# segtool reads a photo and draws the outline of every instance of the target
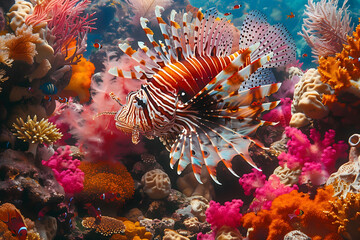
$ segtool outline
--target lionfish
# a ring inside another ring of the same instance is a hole
[[[260,114],[275,107],[280,101],[266,102],[266,97],[276,92],[280,88],[280,83],[275,83],[274,76],[269,68],[283,66],[295,59],[295,44],[287,30],[280,24],[270,25],[263,14],[257,11],[250,12],[245,19],[241,28],[239,44],[239,50],[232,52],[234,25],[225,18],[219,18],[216,10],[212,8],[203,13],[200,9],[194,17],[187,13],[178,14],[172,9],[170,16],[170,27],[160,15],[164,8],[156,6],[155,13],[164,40],[155,41],[153,32],[147,25],[149,19],[141,18],[140,23],[154,49],[149,48],[142,42],[138,42],[139,50],[135,50],[127,43],[119,44],[119,48],[140,64],[131,71],[123,71],[113,66],[108,72],[118,77],[145,80],[138,91],[129,93],[124,106],[113,93],[109,95],[121,105],[119,111],[101,113],[115,115],[116,127],[124,132],[132,134],[133,143],[138,143],[140,134],[152,139],[156,136],[167,146],[170,153],[170,165],[172,169],[178,160],[177,173],[181,173],[187,165],[191,163],[195,177],[201,183],[200,175],[203,164],[214,181],[220,184],[216,177],[216,166],[221,160],[233,175],[238,176],[232,169],[231,159],[240,154],[251,166],[256,167],[249,155],[248,148],[251,142],[263,148],[260,142],[248,136],[261,126],[275,123],[259,120]]]

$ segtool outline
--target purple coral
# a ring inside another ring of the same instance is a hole
[[[219,203],[214,201],[210,201],[210,203],[209,207],[206,211],[206,221],[211,224],[211,228],[216,231],[225,225],[234,228],[240,227],[241,223],[240,222],[241,217],[242,219],[242,214],[240,213],[240,209],[243,205],[243,201],[239,199],[234,199],[230,202],[226,202],[223,206]]]
[[[348,146],[342,140],[335,144],[335,131],[330,129],[321,141],[321,136],[319,132],[314,129],[310,129],[310,138],[312,142],[299,130],[295,128],[287,127],[285,130],[286,135],[291,139],[287,142],[288,152],[286,153],[281,153],[278,158],[281,166],[287,165],[289,169],[302,168],[302,173],[300,179],[301,184],[305,183],[309,180],[316,185],[323,184],[331,173],[335,172],[335,164],[337,159],[347,157]]]
[[[259,171],[253,168],[253,172],[248,174],[243,175],[239,180],[240,185],[244,188],[245,195],[249,195],[254,189],[254,200],[251,204],[249,208],[252,211],[258,211],[262,209],[270,209],[273,200],[277,197],[283,194],[291,192],[292,190],[296,190],[299,188],[295,185],[292,187],[286,186],[280,182],[280,178],[275,175],[271,175],[267,181],[266,176]]]
[[[64,189],[67,194],[72,194],[80,192],[83,190],[84,174],[79,168],[80,160],[74,159],[70,156],[71,152],[69,145],[65,145],[65,149],[59,147],[51,158],[47,161],[42,160],[42,164],[51,168],[53,171],[56,179],[59,183]]]

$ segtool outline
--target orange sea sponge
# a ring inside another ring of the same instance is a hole
[[[104,193],[111,192],[120,194],[120,198],[117,198],[113,203],[122,204],[128,199],[132,198],[134,191],[134,183],[133,179],[130,174],[126,168],[123,164],[119,162],[115,163],[105,162],[91,163],[82,161],[79,167],[85,174],[84,185],[84,189],[81,195],[84,196],[93,202],[98,202],[104,200],[100,200],[100,196]]]
[[[300,193],[295,190],[287,194],[284,194],[276,198],[273,202],[270,210],[262,210],[256,213],[252,212],[244,215],[242,219],[243,225],[246,228],[254,228],[249,234],[249,240],[255,239],[282,240],[287,233],[293,230],[299,230],[313,239],[331,239],[333,240],[342,239],[338,233],[336,227],[323,211],[328,211],[331,207],[329,200],[334,200],[333,196],[333,190],[330,186],[324,189],[319,189],[314,201],[310,199],[308,194]],[[300,209],[305,213],[301,216],[298,216],[291,219],[290,218],[289,214],[293,214],[296,209]]]
[[[148,240],[152,239],[152,235],[151,233],[146,231],[145,227],[140,226],[140,223],[138,222],[134,222],[136,223],[127,220],[123,220],[123,222],[125,225],[125,232],[123,235],[117,234],[111,235],[113,236],[109,239],[112,240]]]
[[[355,239],[360,239],[360,193],[355,194],[351,192],[347,194],[346,198],[342,198],[331,201],[331,211],[323,211],[329,218],[337,228],[338,232],[343,238],[348,240]]]
[[[320,57],[318,70],[322,77],[321,80],[331,86],[335,90],[335,94],[338,95],[340,91],[347,90],[351,87],[355,88],[357,92],[356,94],[360,93],[359,87],[360,69],[360,63],[359,59],[360,55],[360,23],[354,32],[352,37],[348,36],[347,39],[348,44],[343,46],[344,47],[341,53],[337,53],[335,57]]]

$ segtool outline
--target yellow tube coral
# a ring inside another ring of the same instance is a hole
[[[125,229],[125,233],[122,235],[118,234],[114,234],[110,239],[111,240],[148,240],[152,239],[152,235],[151,233],[146,231],[145,227],[140,226],[140,223],[138,222],[134,222],[136,223],[126,220],[123,221],[123,222],[126,228]]]

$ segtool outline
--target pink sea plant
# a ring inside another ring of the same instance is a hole
[[[291,139],[287,142],[288,152],[286,153],[281,153],[278,158],[281,166],[287,165],[289,169],[301,168],[302,172],[299,181],[300,185],[306,183],[310,180],[312,184],[317,185],[323,184],[327,179],[331,173],[335,172],[335,164],[337,159],[347,157],[348,146],[342,140],[335,144],[335,131],[330,129],[321,141],[321,135],[317,130],[313,129],[310,130],[310,141],[299,129],[288,127],[285,130],[286,135]]]
[[[259,211],[262,209],[266,209],[266,210],[270,209],[273,200],[277,197],[281,195],[298,189],[299,188],[295,185],[291,187],[290,186],[286,186],[280,182],[280,178],[275,175],[271,175],[267,181],[265,176],[262,172],[257,170],[253,167],[252,173],[244,174],[239,180],[240,185],[242,186],[246,195],[253,193],[254,199],[249,208],[252,211]]]
[[[351,20],[349,15],[348,6],[345,6],[348,0],[344,0],[342,7],[338,9],[338,0],[322,0],[319,2],[315,3],[311,0],[309,0],[306,6],[305,14],[308,18],[304,18],[304,22],[302,26],[302,32],[297,33],[303,37],[312,49],[312,53],[317,60],[319,56],[325,56],[334,55],[342,50],[343,46],[347,41],[347,35],[350,35],[352,31],[352,27],[350,25]]]
[[[92,2],[89,0],[45,0],[36,5],[32,14],[27,17],[25,23],[34,27],[36,27],[42,23],[47,23],[47,40],[54,50],[54,54],[64,52],[68,63],[75,63],[78,61],[77,57],[86,50],[86,33],[95,28],[91,27],[96,19],[91,19],[94,13],[82,16],[84,11],[89,5]],[[77,40],[76,48],[73,54],[69,55],[67,51],[71,40]]]
[[[141,80],[136,80],[117,78],[107,73],[110,66],[113,66],[109,59],[103,63],[106,68],[105,72],[94,74],[91,86],[91,94],[92,100],[89,105],[79,106],[74,103],[69,103],[66,108],[58,118],[55,123],[68,125],[70,130],[70,134],[76,139],[81,150],[85,153],[86,159],[95,161],[104,160],[114,160],[119,159],[128,154],[135,153],[142,154],[144,150],[142,143],[135,145],[132,142],[130,136],[117,129],[115,124],[114,115],[96,115],[105,112],[115,112],[119,110],[121,106],[110,97],[109,93],[112,92],[123,102],[129,92],[137,90],[141,84]],[[120,63],[114,64],[120,68],[126,70],[134,63],[125,59],[127,58],[122,56]]]
[[[64,149],[59,147],[51,158],[47,161],[43,160],[42,164],[51,168],[53,171],[56,179],[59,183],[64,189],[65,193],[69,194],[80,193],[83,189],[84,176],[84,172],[79,169],[80,161],[76,159],[74,159],[70,156],[71,152],[69,145],[66,145]]]
[[[206,211],[206,221],[211,224],[211,227],[213,231],[215,231],[219,229],[223,226],[225,225],[234,228],[240,227],[241,226],[240,219],[242,218],[242,214],[240,213],[240,209],[243,205],[243,201],[239,199],[234,199],[230,202],[225,202],[224,206],[219,203],[214,201],[210,201],[210,205]]]

